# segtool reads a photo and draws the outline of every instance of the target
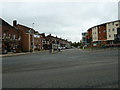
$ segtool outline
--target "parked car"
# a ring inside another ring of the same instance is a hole
[[[11,52],[17,53],[16,52],[16,48],[12,48]]]
[[[2,54],[7,54],[8,52],[6,48],[2,48]]]

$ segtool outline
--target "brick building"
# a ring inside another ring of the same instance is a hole
[[[32,28],[19,24],[18,25],[16,20],[13,21],[13,26],[17,28],[19,31],[20,33],[21,31],[20,37],[21,35],[21,42],[20,40],[21,50],[26,52],[29,51],[33,51],[34,44],[33,41],[34,43],[33,39],[35,30],[32,29]]]
[[[54,48],[63,47],[70,48],[71,46],[71,42],[68,41],[57,37],[57,36],[55,37],[50,35],[49,34],[46,38],[45,33],[41,33],[41,34],[37,31],[34,30],[34,29],[21,24],[18,24],[16,20],[13,21],[13,26],[12,26],[0,18],[0,34],[1,32],[0,39],[0,51],[1,49],[1,45],[3,48],[4,49],[8,51],[14,51],[18,52],[22,51],[25,52],[37,50],[48,49],[50,49],[51,46],[54,46]]]
[[[13,51],[14,52],[19,52],[20,50],[20,42],[21,38],[20,37],[20,33],[18,29],[12,26],[2,19],[0,17],[0,22],[2,22],[0,26],[0,32],[2,32],[2,45],[3,51],[6,50],[9,52]]]
[[[110,44],[114,44],[115,42],[114,41],[116,37],[117,33],[117,28],[119,28],[120,26],[120,20],[116,20],[118,21],[114,21],[106,23],[107,33],[107,43]]]
[[[2,52],[2,20],[0,20],[0,55]]]
[[[120,26],[120,20],[115,20],[117,21],[108,22],[103,24],[97,25],[93,27],[92,27],[89,29],[87,31],[88,36],[85,38],[89,40],[87,40],[89,44],[89,45],[98,47],[107,46],[117,46],[115,44],[117,43],[118,45],[117,39],[118,41],[118,37],[119,35],[118,34]]]
[[[88,35],[87,32],[83,32],[85,33],[82,33],[82,42],[83,46],[86,45],[87,45],[88,36],[87,38]]]
[[[48,50],[50,46],[50,42],[49,38],[45,36],[45,33],[41,33],[40,36],[41,34],[41,49],[43,49]]]
[[[49,40],[49,44],[50,46],[53,45],[53,47],[57,49],[59,47],[71,48],[71,42],[68,41],[57,37],[58,36],[55,37],[50,34],[50,36],[49,34],[46,38],[48,42]]]
[[[115,38],[115,43],[120,46],[120,28],[117,28],[117,34]]]
[[[46,43],[45,37],[46,39],[45,34],[46,33],[41,33],[41,34],[37,31],[36,31],[32,28],[25,26],[26,25],[17,24],[17,21],[13,21],[14,24],[13,24],[18,30],[19,28],[19,30],[21,33],[21,41],[22,51],[30,51],[37,50],[41,50],[46,49],[44,47]]]
[[[42,39],[41,34],[37,31],[35,31],[34,38],[34,46],[35,50],[41,50],[42,48]]]
[[[87,38],[86,36],[87,40],[88,46],[91,47],[92,39],[92,28],[88,29],[87,34]]]

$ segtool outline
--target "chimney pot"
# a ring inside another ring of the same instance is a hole
[[[13,22],[13,26],[16,26],[17,24],[17,20],[14,20]]]

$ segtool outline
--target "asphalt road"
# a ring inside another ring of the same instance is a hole
[[[104,50],[94,51],[75,49],[69,49],[63,51],[59,53],[52,54],[47,51],[43,52],[25,55],[10,57],[3,57],[3,79],[2,77],[3,88],[118,88],[118,50]]]

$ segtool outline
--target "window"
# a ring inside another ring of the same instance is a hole
[[[110,28],[109,31],[110,33]]]
[[[105,32],[106,32],[106,30],[102,31]]]
[[[5,38],[6,34],[6,33],[4,33],[3,35]]]
[[[114,34],[114,38],[118,37],[116,36],[118,35]]]
[[[112,25],[114,25],[114,22],[112,22]]]
[[[108,36],[111,37],[111,35]]]
[[[111,30],[114,31],[114,28]]]
[[[118,24],[115,25],[118,26]]]

